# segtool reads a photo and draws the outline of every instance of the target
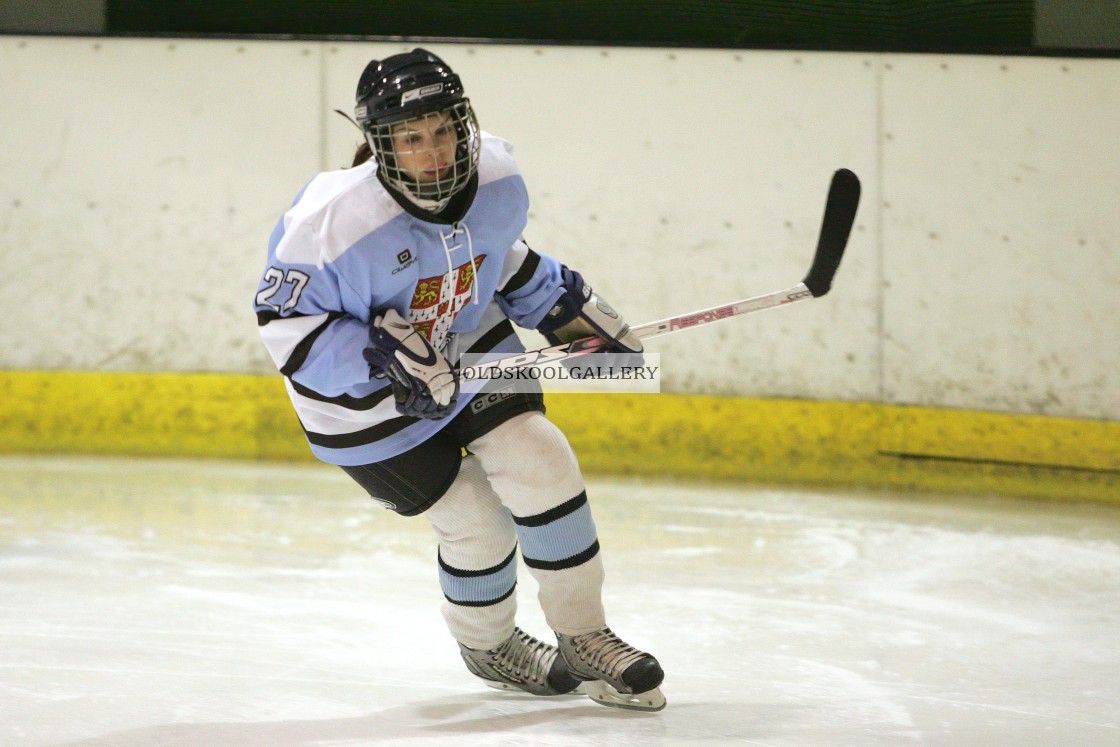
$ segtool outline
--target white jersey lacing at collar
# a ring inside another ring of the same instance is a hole
[[[447,262],[449,278],[454,278],[454,267],[450,252],[464,247],[463,243],[450,244],[460,232],[465,234],[471,271],[471,293],[473,306],[479,304],[477,284],[477,269],[473,252],[473,243],[469,227],[463,221],[452,225],[450,234],[445,234],[440,230],[440,236],[445,252]]]

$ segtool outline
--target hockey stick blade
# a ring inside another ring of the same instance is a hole
[[[861,186],[858,177],[849,169],[840,169],[835,172],[832,178],[825,208],[817,249],[809,272],[802,282],[815,297],[823,296],[830,290],[833,279],[843,255],[855,219],[861,192]]]
[[[832,176],[816,250],[809,273],[800,284],[788,289],[634,327],[630,330],[641,339],[652,338],[691,327],[824,295],[828,292],[846,247],[857,209],[860,195],[860,183],[858,177],[849,169],[839,169]]]
[[[849,169],[840,169],[832,176],[817,247],[809,273],[802,282],[791,288],[633,327],[630,331],[643,340],[757,311],[773,308],[824,295],[829,291],[845,249],[854,221],[860,196],[859,178]],[[606,345],[600,338],[590,337],[508,356],[462,368],[459,374],[466,379],[494,378],[503,372],[552,363],[578,356],[607,351]]]

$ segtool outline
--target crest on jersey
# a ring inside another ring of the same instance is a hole
[[[455,268],[448,274],[422,279],[417,283],[410,306],[408,319],[437,349],[441,348],[448,336],[451,326],[461,309],[470,302],[475,276],[487,255],[480,255],[472,261]]]

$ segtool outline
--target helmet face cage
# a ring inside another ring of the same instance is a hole
[[[423,209],[437,211],[446,206],[451,197],[466,187],[477,170],[481,138],[477,121],[468,99],[464,97],[449,105],[391,122],[366,121],[361,124],[384,180]]]

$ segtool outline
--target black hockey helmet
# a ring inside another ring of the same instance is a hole
[[[421,113],[426,113],[458,103],[465,98],[460,78],[450,67],[434,54],[420,47],[409,52],[394,55],[380,61],[372,60],[361,74],[356,93],[356,118],[360,125],[367,122],[386,123],[406,119]]]
[[[458,75],[436,55],[422,48],[415,48],[410,52],[393,55],[383,60],[372,60],[363,71],[357,86],[355,116],[364,133],[386,182],[425,209],[440,210],[452,196],[464,188],[477,170],[480,144],[480,135],[477,121]],[[447,175],[429,183],[421,183],[398,167],[398,155],[395,150],[392,137],[395,127],[414,120],[418,122],[436,112],[444,114],[457,139],[454,161]]]

